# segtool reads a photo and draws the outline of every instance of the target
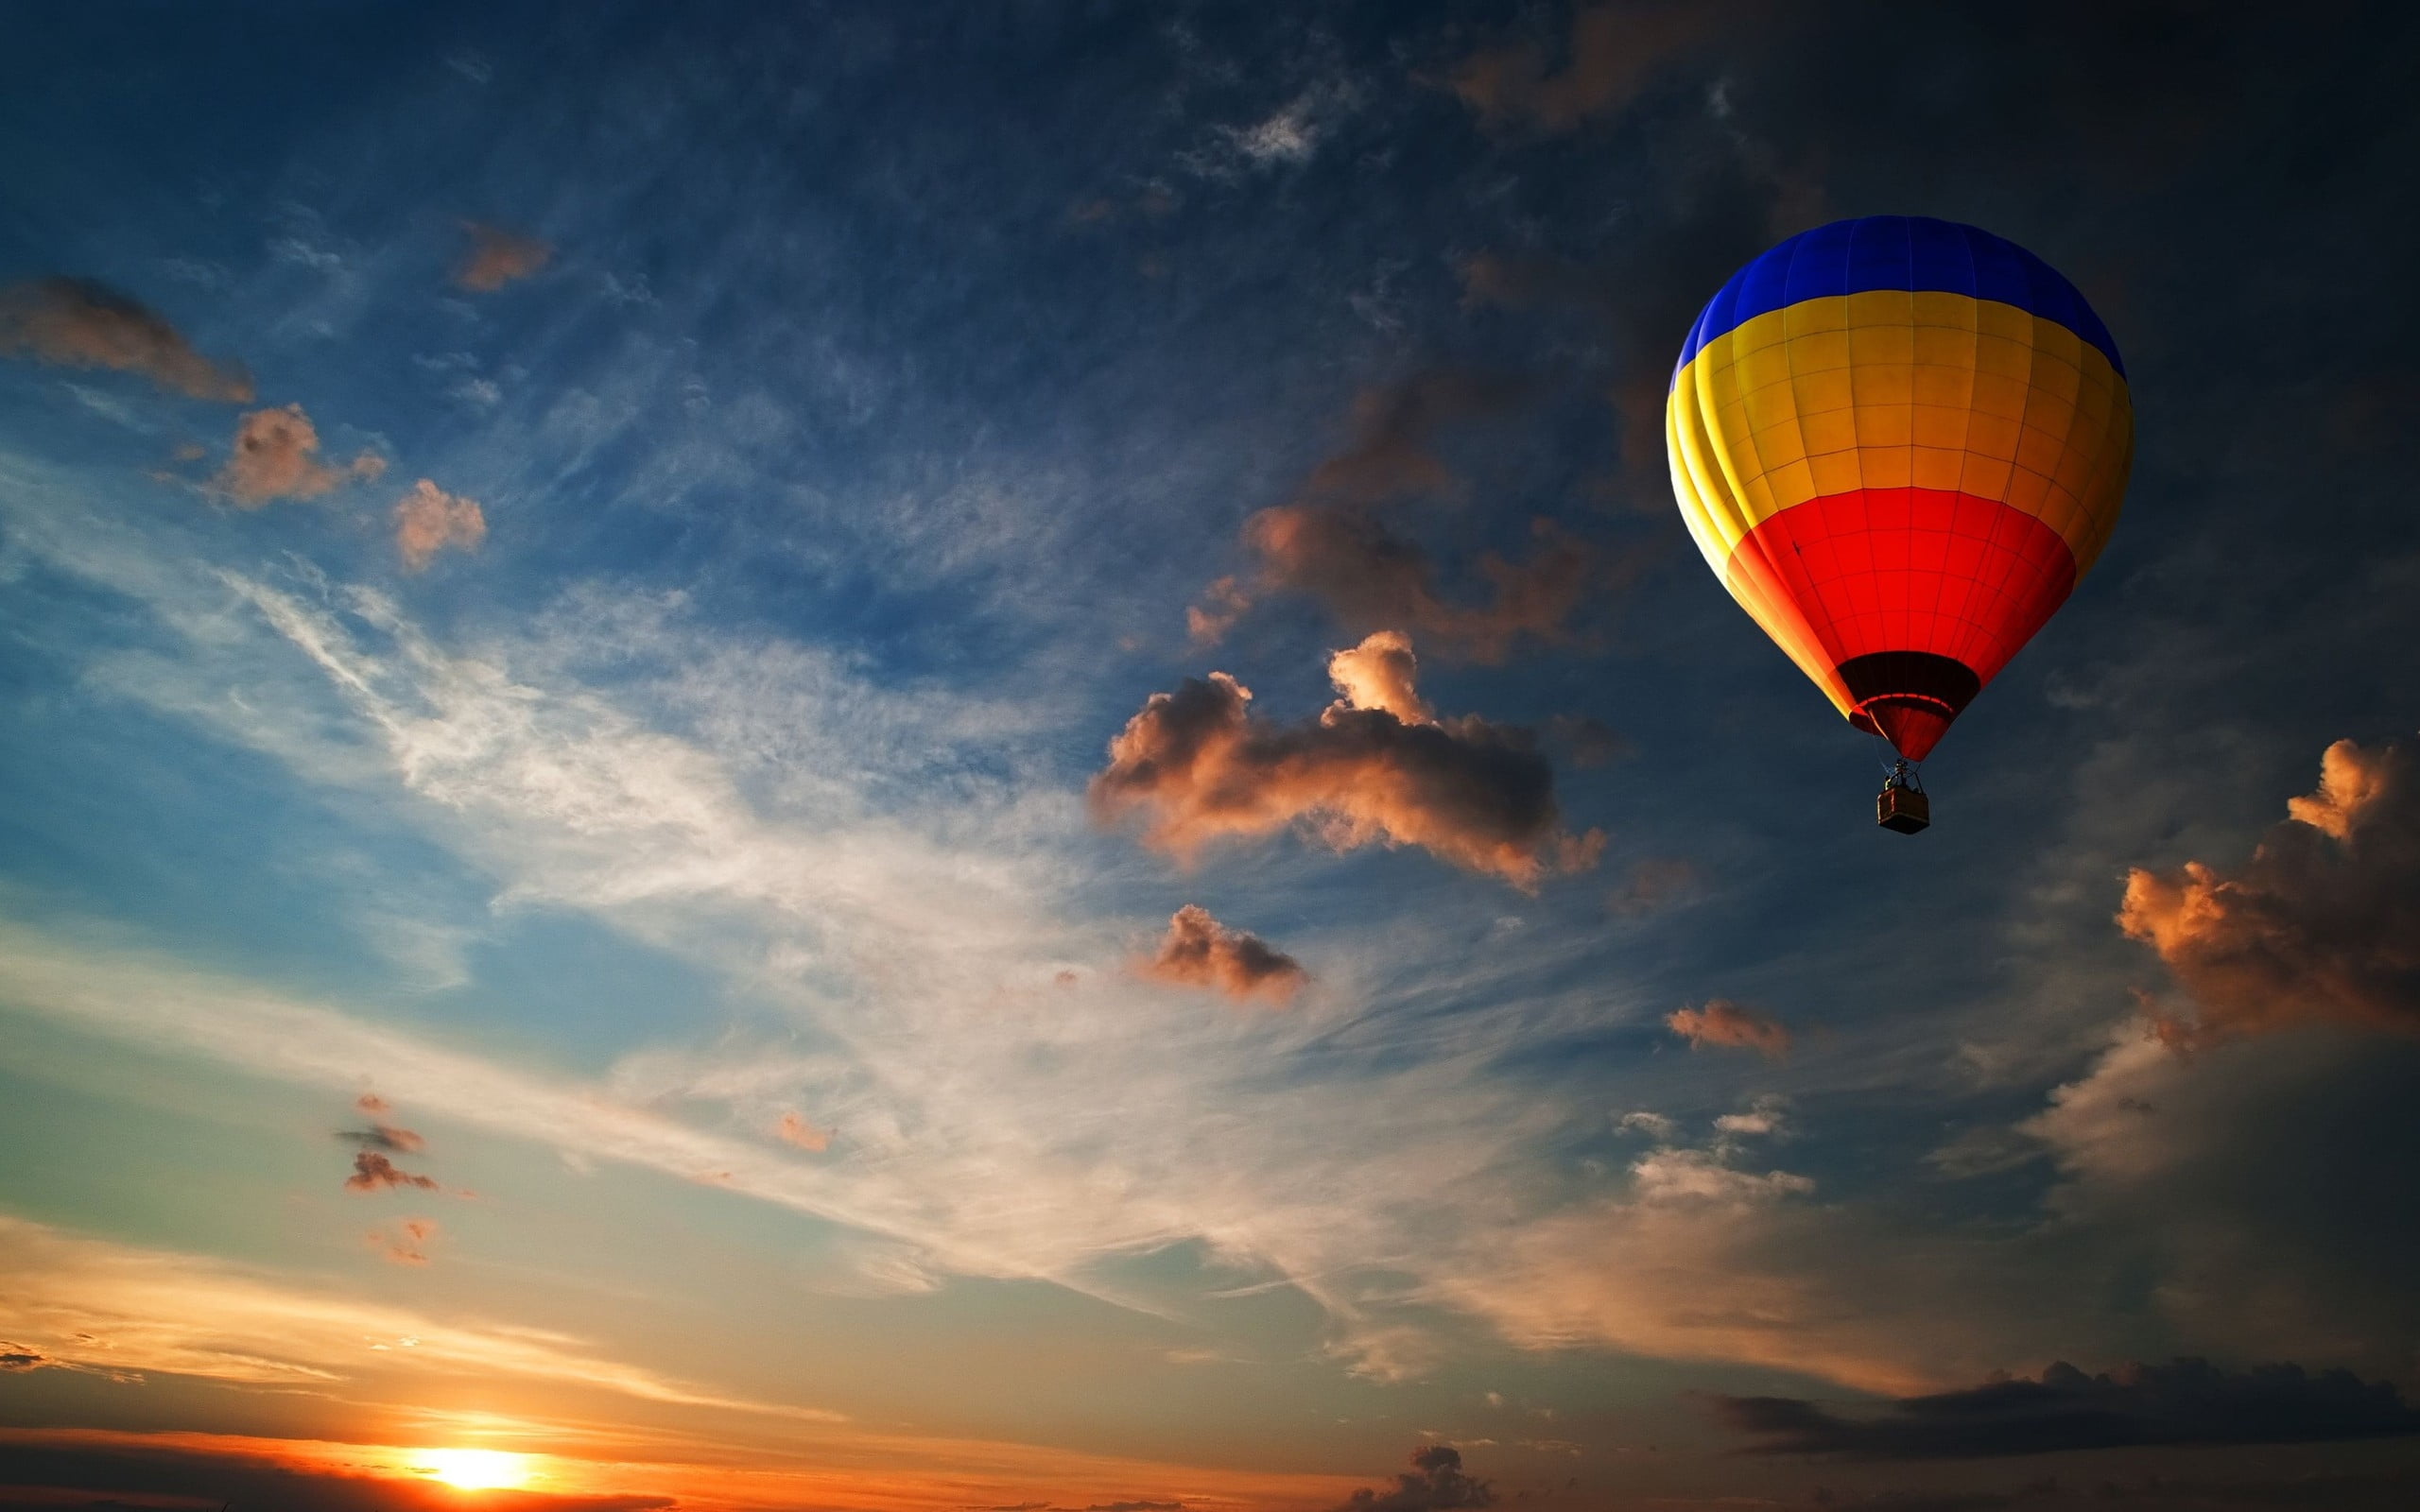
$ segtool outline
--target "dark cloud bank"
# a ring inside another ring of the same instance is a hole
[[[2366,1381],[2342,1369],[2310,1373],[2292,1364],[2267,1365],[2233,1374],[2196,1358],[2165,1365],[2130,1365],[2106,1374],[2089,1375],[2064,1362],[2049,1366],[2040,1378],[1993,1382],[1971,1389],[1904,1399],[1877,1417],[1849,1417],[1799,1398],[1715,1396],[1710,1401],[1722,1423],[1757,1439],[1751,1453],[1828,1455],[1868,1460],[1914,1460],[1996,1457],[2142,1446],[2283,1444],[2381,1438],[2420,1434],[2420,1418],[2391,1383]]]

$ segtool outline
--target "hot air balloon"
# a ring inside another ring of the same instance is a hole
[[[1690,532],[1724,587],[1856,727],[1887,739],[1897,758],[1876,807],[1878,823],[1909,833],[1925,828],[1929,813],[1916,767],[1966,706],[2055,611],[2103,548],[2118,516],[2132,453],[2132,412],[2123,364],[2107,330],[2072,284],[2031,253],[1977,228],[1920,217],[1876,216],[1836,222],[1781,242],[1741,268],[1703,308],[1681,350],[1667,404],[1668,453],[1676,496]]]

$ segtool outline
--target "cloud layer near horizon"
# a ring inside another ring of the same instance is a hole
[[[2132,1364],[2094,1376],[2060,1361],[2036,1379],[2009,1378],[1965,1390],[1899,1400],[1882,1416],[1849,1417],[1800,1399],[1715,1396],[1711,1403],[1725,1425],[1758,1439],[1751,1452],[1904,1460],[2006,1456],[2150,1445],[2295,1443],[2420,1435],[2420,1418],[2390,1382],[2369,1382],[2342,1369],[2311,1374],[2292,1364],[2267,1365],[2237,1375],[2195,1358],[2166,1364]]]

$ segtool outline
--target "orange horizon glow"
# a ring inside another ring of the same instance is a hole
[[[461,1490],[519,1489],[527,1486],[533,1478],[529,1456],[514,1452],[470,1448],[429,1450],[420,1456],[428,1462],[423,1472],[441,1483]]]

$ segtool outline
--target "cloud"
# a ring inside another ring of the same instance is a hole
[[[1734,1002],[1720,998],[1709,1000],[1701,1006],[1677,1009],[1667,1016],[1665,1022],[1671,1032],[1687,1040],[1693,1049],[1719,1047],[1753,1049],[1774,1060],[1787,1055],[1792,1037],[1787,1027],[1778,1022]]]
[[[374,479],[384,472],[385,460],[368,450],[341,468],[328,466],[319,458],[319,435],[300,403],[247,412],[238,421],[233,450],[212,486],[242,508],[255,508],[279,498],[304,499],[325,494],[347,481]]]
[[[396,1168],[387,1155],[374,1150],[363,1150],[354,1156],[354,1174],[343,1182],[345,1189],[364,1193],[404,1187],[436,1191],[438,1184],[433,1178]]]
[[[90,280],[55,277],[17,284],[0,292],[0,354],[25,352],[41,361],[76,368],[96,368],[141,373],[164,389],[205,400],[242,403],[254,399],[253,382],[240,367],[201,357],[164,318],[125,294]]]
[[[1492,592],[1487,602],[1473,607],[1444,598],[1428,554],[1381,518],[1381,507],[1405,497],[1459,495],[1461,483],[1430,443],[1450,423],[1505,414],[1533,392],[1530,382],[1497,374],[1443,369],[1423,371],[1394,387],[1364,392],[1355,403],[1353,443],[1317,466],[1288,503],[1259,510],[1243,526],[1243,542],[1258,562],[1252,584],[1231,576],[1215,580],[1186,616],[1195,642],[1214,644],[1261,595],[1281,591],[1315,596],[1352,629],[1405,627],[1457,655],[1486,663],[1500,662],[1522,636],[1555,642],[1590,585],[1598,556],[1589,546],[1543,517],[1530,524],[1537,549],[1524,562],[1484,553],[1476,568]]]
[[[782,1140],[799,1148],[814,1153],[822,1153],[828,1149],[833,1131],[814,1125],[795,1111],[784,1111],[776,1123],[775,1133]]]
[[[5,1341],[0,1341],[0,1372],[28,1372],[54,1364],[49,1358],[39,1350]]]
[[[390,1263],[409,1266],[425,1266],[428,1263],[426,1248],[438,1234],[440,1227],[435,1220],[423,1218],[403,1219],[393,1229],[372,1229],[367,1236],[368,1244]]]
[[[124,1246],[0,1214],[0,1270],[11,1282],[0,1295],[0,1334],[66,1368],[185,1376],[243,1387],[318,1389],[376,1372],[469,1380],[544,1380],[659,1403],[726,1408],[822,1421],[835,1416],[803,1408],[762,1405],[721,1397],[587,1351],[582,1341],[519,1324],[486,1324],[453,1313],[444,1320],[298,1284],[201,1256]]]
[[[454,272],[454,280],[460,287],[478,292],[494,292],[511,282],[532,276],[551,260],[554,249],[544,241],[480,222],[463,222],[463,229],[472,242]]]
[[[379,1123],[365,1130],[339,1130],[338,1138],[360,1144],[367,1149],[399,1153],[418,1153],[424,1149],[424,1141],[417,1132],[399,1126]]]
[[[1335,1512],[1446,1512],[1450,1509],[1483,1508],[1495,1504],[1491,1483],[1470,1477],[1463,1471],[1461,1452],[1453,1446],[1438,1443],[1422,1446],[1409,1457],[1413,1469],[1396,1474],[1394,1487],[1387,1490],[1358,1488]]]
[[[1970,1389],[1902,1399],[1880,1417],[1845,1417],[1804,1399],[1714,1396],[1714,1409],[1728,1427],[1762,1439],[1750,1452],[1767,1454],[1830,1454],[1863,1459],[1910,1460],[2004,1456],[2150,1445],[2227,1445],[2342,1441],[2420,1434],[2420,1418],[2389,1382],[2368,1382],[2343,1369],[2311,1374],[2293,1364],[2269,1365],[2232,1374],[2201,1359],[2179,1359],[2169,1365],[2132,1364],[2108,1374],[2089,1375],[2061,1361],[2047,1368],[2040,1379],[1997,1380]]]
[[[1601,831],[1576,836],[1560,833],[1551,768],[1526,730],[1495,726],[1475,716],[1409,724],[1389,710],[1357,705],[1353,681],[1367,678],[1373,658],[1363,655],[1332,676],[1346,696],[1303,725],[1276,726],[1251,717],[1249,690],[1224,672],[1184,681],[1176,692],[1154,694],[1110,744],[1110,763],[1089,784],[1093,811],[1107,823],[1143,814],[1145,843],[1189,861],[1204,845],[1222,838],[1259,836],[1300,823],[1339,850],[1374,843],[1420,846],[1444,861],[1532,890],[1547,875],[1592,867],[1602,847]],[[1376,659],[1401,676],[1385,696],[1416,703],[1407,644],[1400,663],[1381,645]],[[1372,650],[1368,642],[1340,659]]]
[[[1278,163],[1304,163],[1312,159],[1322,129],[1313,117],[1322,102],[1317,92],[1302,96],[1253,127],[1234,131],[1233,140],[1236,150],[1253,163],[1263,165]]]
[[[447,493],[424,477],[393,507],[394,539],[407,571],[422,571],[438,552],[450,546],[466,552],[476,550],[485,539],[487,529],[482,507],[476,501]]]
[[[1162,981],[1214,989],[1239,1000],[1262,993],[1280,1005],[1291,997],[1308,975],[1299,962],[1252,934],[1223,926],[1200,905],[1186,904],[1173,915],[1157,954],[1139,968],[1147,975]]]
[[[2341,740],[2325,752],[2319,791],[2289,801],[2290,819],[2273,827],[2244,866],[2231,874],[2196,860],[2170,873],[2132,869],[2118,919],[2125,934],[2152,947],[2197,1010],[2189,1022],[2154,1011],[2154,1025],[2170,1043],[2189,1047],[2319,1022],[2420,1035],[2420,780],[2411,747],[2394,744],[2373,750]]]
[[[1693,897],[1702,887],[1697,868],[1685,858],[1650,858],[1636,861],[1623,883],[1608,895],[1607,907],[1614,913],[1627,918],[1646,915]]]
[[[1434,711],[1416,692],[1417,663],[1409,637],[1398,630],[1374,631],[1357,645],[1332,654],[1328,669],[1331,679],[1347,703],[1357,709],[1384,710],[1407,725],[1434,723]]]
[[[1545,133],[1568,132],[1590,117],[1618,110],[1636,98],[1659,68],[1718,38],[1726,23],[1744,7],[1713,0],[1666,0],[1660,4],[1587,6],[1574,10],[1566,61],[1550,70],[1547,52],[1534,42],[1484,49],[1465,60],[1453,73],[1451,88],[1490,127],[1525,126]]]

